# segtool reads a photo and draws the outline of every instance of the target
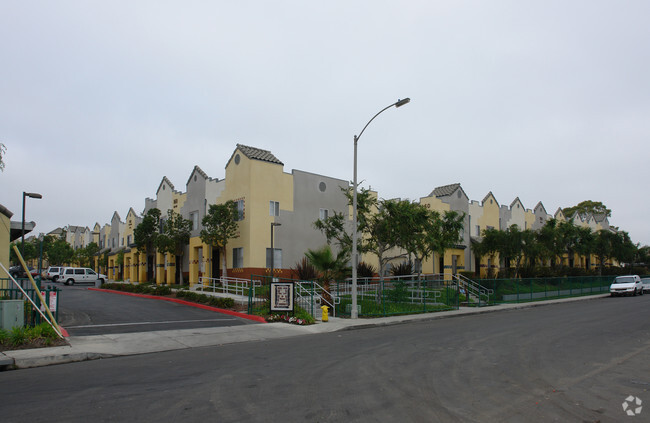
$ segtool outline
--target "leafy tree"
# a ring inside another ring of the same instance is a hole
[[[599,215],[604,215],[607,217],[611,217],[611,210],[608,208],[601,202],[587,200],[581,202],[575,206],[563,208],[564,215],[570,218],[577,213],[582,215],[586,214]]]
[[[60,265],[69,263],[73,260],[75,252],[72,247],[63,239],[58,239],[48,248],[48,259],[51,264],[56,264]]]
[[[410,233],[405,236],[405,247],[409,254],[413,254],[417,260],[421,263],[428,257],[433,256],[434,252],[444,256],[446,250],[455,246],[460,242],[460,235],[464,228],[464,214],[453,211],[445,211],[442,215],[437,211],[430,211],[420,204],[416,204],[410,216],[407,220],[411,226]],[[422,269],[418,268],[418,279]]]
[[[200,237],[203,242],[214,247],[218,247],[221,253],[222,269],[222,276],[227,277],[226,250],[226,246],[229,240],[238,237],[238,214],[237,205],[232,199],[222,204],[216,204],[210,205],[208,213],[202,220],[203,228],[200,233]]]
[[[314,223],[314,227],[322,232],[326,237],[328,246],[334,244],[341,250],[345,252],[349,257],[352,251],[352,236],[347,224],[349,220],[347,211],[343,212],[334,211],[332,215],[323,220],[319,219]],[[369,190],[363,188],[357,194],[357,232],[362,235],[366,231],[368,224],[368,219],[372,211],[377,205],[376,199]],[[353,193],[352,188],[340,188],[348,200],[348,204],[351,206],[353,202]],[[367,245],[361,235],[358,239],[357,248],[359,253],[367,252]]]
[[[16,245],[18,249],[21,253],[25,262],[38,258],[39,254],[39,250],[35,242],[31,241],[25,241],[24,247],[22,241],[15,241],[10,249],[10,261],[13,263],[18,264],[19,260],[13,248],[13,245]]]
[[[94,264],[94,258],[98,255],[100,250],[98,244],[94,242],[90,242],[85,248],[85,254],[88,259],[89,263]],[[96,271],[99,273],[99,269],[97,267]]]
[[[184,218],[172,210],[168,210],[168,218],[164,221],[163,230],[156,238],[155,243],[159,252],[164,253],[168,253],[178,257],[177,264],[179,267],[180,279],[180,283],[183,284],[182,260],[184,246],[189,242],[192,225],[192,221]]]
[[[150,255],[155,247],[155,242],[160,230],[160,220],[161,214],[160,210],[156,208],[149,209],[140,223],[136,227],[134,230],[134,242],[139,251]]]
[[[160,220],[161,214],[160,210],[156,208],[152,208],[147,211],[142,220],[136,227],[134,230],[134,242],[139,252],[144,253],[147,261],[153,254],[156,244],[156,240],[160,232]],[[156,268],[153,265],[154,273]]]
[[[409,219],[413,217],[413,211],[416,210],[408,200],[382,200],[379,204],[377,212],[372,214],[366,218],[363,234],[364,245],[363,250],[374,254],[378,258],[380,281],[386,273],[386,265],[392,260],[406,256],[402,249],[408,245],[407,239],[412,234],[411,230],[418,227],[418,224],[413,224]]]

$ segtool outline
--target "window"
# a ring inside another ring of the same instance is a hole
[[[479,236],[481,235],[480,230],[480,225],[476,225],[476,235]]]
[[[244,200],[242,199],[236,201],[237,206],[238,216],[237,220],[239,221],[243,220],[245,216],[244,211]]]
[[[199,228],[198,221],[199,215],[198,211],[195,211],[190,213],[190,216],[189,216],[192,223],[192,227],[191,230],[194,231],[198,229]]]
[[[272,249],[270,248],[266,248],[266,267],[269,268],[274,267],[272,268],[277,269],[282,268],[282,250],[277,248],[274,248],[273,260],[273,264],[271,261],[271,253]]]
[[[85,274],[85,270],[83,269],[74,269],[74,274],[77,275],[83,275]]]
[[[319,211],[319,216],[320,220],[324,220],[328,218],[328,209],[323,209],[322,207]]]
[[[274,201],[270,201],[269,208],[269,215],[272,216],[279,216],[280,209],[279,206],[279,202]]]
[[[127,238],[127,244],[129,247],[132,243],[133,236],[132,235],[128,235]]]
[[[243,248],[241,247],[239,248],[233,248],[233,268],[243,268]]]

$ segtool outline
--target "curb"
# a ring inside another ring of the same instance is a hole
[[[88,288],[88,290],[110,293],[135,297],[158,300],[166,301],[190,306],[233,316],[261,323],[267,323],[263,317],[250,315],[230,310],[224,309],[188,301],[178,299],[145,294],[141,294],[107,289],[95,288]]]

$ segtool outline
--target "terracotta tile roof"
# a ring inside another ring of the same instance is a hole
[[[274,156],[270,151],[248,146],[237,144],[237,147],[247,158],[257,160],[264,161],[277,164],[284,165],[281,161]]]

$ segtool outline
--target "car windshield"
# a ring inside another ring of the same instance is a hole
[[[634,283],[634,278],[632,277],[617,277],[614,282],[615,284],[630,283]]]

